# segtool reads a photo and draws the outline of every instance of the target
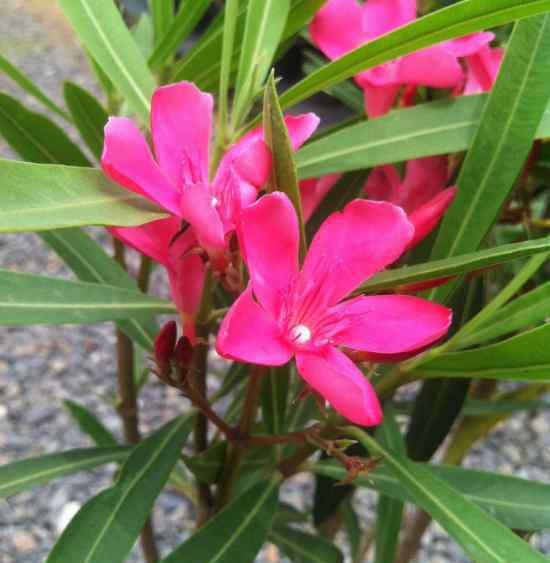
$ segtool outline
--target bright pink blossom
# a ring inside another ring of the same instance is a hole
[[[490,91],[497,77],[504,55],[504,49],[485,46],[484,48],[466,58],[467,66],[467,76],[463,94],[476,94]]]
[[[119,184],[150,199],[176,217],[183,219],[193,226],[199,243],[214,259],[220,257],[226,248],[226,235],[232,231],[241,209],[255,200],[259,189],[267,182],[271,169],[271,154],[264,140],[261,128],[251,132],[229,149],[222,160],[212,181],[209,180],[209,154],[212,131],[213,97],[199,90],[195,85],[186,81],[158,88],[152,97],[151,128],[155,159],[145,139],[137,127],[129,118],[111,117],[105,129],[105,142],[101,163],[106,174]],[[285,118],[295,149],[302,145],[317,127],[319,120],[313,113]]]
[[[377,117],[387,112],[393,105],[402,85],[423,85],[438,88],[452,88],[464,83],[464,74],[458,59],[476,53],[493,39],[494,34],[485,32],[472,34],[458,39],[443,42],[381,65],[358,74],[355,79],[364,91],[366,113],[371,117]],[[318,12],[310,25],[310,36],[315,45],[330,59],[336,59],[353,49],[416,19],[416,0],[368,0],[362,5],[355,0],[328,0]]]
[[[411,355],[445,335],[451,320],[451,310],[416,297],[383,295],[343,299],[363,281],[393,262],[401,255],[414,235],[414,229],[402,209],[388,203],[356,200],[347,205],[343,211],[334,213],[323,223],[313,240],[300,272],[298,259],[299,237],[296,213],[287,196],[278,191],[264,197],[244,210],[238,228],[239,241],[250,273],[250,284],[229,310],[218,333],[217,350],[224,357],[262,365],[283,365],[294,356],[299,373],[310,386],[328,400],[335,409],[354,423],[373,426],[381,421],[381,408],[370,383],[356,366],[338,347],[350,348],[374,355],[378,360],[391,359],[397,354]]]
[[[304,220],[308,221],[312,214],[328,192],[336,183],[340,179],[341,175],[337,174],[331,174],[318,178],[312,178],[301,181],[299,185],[300,189],[301,201]]]

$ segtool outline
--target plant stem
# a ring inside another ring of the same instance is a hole
[[[152,271],[152,262],[150,258],[144,255],[141,258],[140,266],[137,277],[137,283],[140,290],[145,293],[148,291],[149,287],[150,276]]]
[[[123,424],[125,441],[130,444],[137,444],[140,440],[138,407],[136,390],[133,369],[133,342],[121,331],[116,328],[117,364],[117,374],[118,390],[120,401],[118,408],[118,412]],[[160,559],[154,536],[154,531],[151,518],[148,518],[140,534],[140,541],[145,560],[149,563],[155,563]],[[124,248],[121,242],[114,239],[115,258],[120,265],[125,268]]]

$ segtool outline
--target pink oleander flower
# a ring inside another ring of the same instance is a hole
[[[341,174],[331,174],[316,178],[311,178],[300,181],[299,185],[301,198],[302,209],[304,220],[307,222],[325,196],[332,188],[340,178]]]
[[[364,296],[343,300],[359,284],[397,259],[407,247],[415,232],[402,209],[384,202],[356,200],[347,205],[343,211],[334,213],[323,223],[313,240],[300,272],[298,259],[299,241],[297,215],[287,196],[278,191],[262,198],[244,210],[237,231],[243,255],[250,273],[250,284],[233,305],[222,322],[216,344],[218,353],[227,358],[263,365],[283,365],[295,356],[298,371],[304,380],[339,412],[352,422],[363,425],[375,425],[381,421],[381,408],[370,383],[340,347],[363,351],[377,361],[393,360],[396,355],[411,355],[433,343],[447,332],[452,314],[449,309],[416,297],[388,295]]]
[[[401,87],[405,85],[422,85],[437,88],[452,88],[464,83],[464,74],[458,58],[472,55],[477,52],[495,37],[492,33],[483,32],[469,35],[458,39],[446,41],[410,54],[358,74],[355,79],[364,92],[366,113],[371,117],[376,117],[388,112],[394,103]],[[309,29],[312,42],[330,59],[336,59],[353,49],[416,19],[416,0],[367,0],[363,5],[354,0],[328,0],[317,13],[311,23]]]
[[[482,93],[490,91],[497,77],[504,55],[504,48],[492,48],[486,45],[476,53],[466,58],[467,65],[466,82],[463,92],[465,95]]]
[[[212,133],[213,98],[188,82],[182,82],[158,88],[153,95],[151,114],[151,129],[156,161],[143,135],[129,118],[111,117],[105,128],[105,143],[101,162],[104,172],[117,183],[148,198],[174,216],[184,220],[193,227],[200,246],[206,250],[213,261],[221,259],[226,247],[227,235],[233,231],[241,209],[255,200],[259,191],[267,182],[271,169],[271,154],[264,141],[261,127],[249,133],[229,149],[220,163],[213,180],[209,180],[209,152]],[[319,118],[313,114],[286,117],[286,122],[294,148],[299,148],[318,126]]]

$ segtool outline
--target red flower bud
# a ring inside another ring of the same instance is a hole
[[[176,344],[177,332],[177,326],[175,321],[168,321],[161,329],[155,338],[154,347],[154,354],[156,362],[159,367],[167,366],[170,362],[174,355],[174,349]]]
[[[193,347],[190,340],[187,336],[181,336],[176,345],[174,355],[176,366],[181,369],[188,369],[191,365],[193,354]]]

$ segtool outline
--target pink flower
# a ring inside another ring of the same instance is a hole
[[[307,222],[327,193],[336,183],[340,179],[341,175],[337,174],[330,174],[319,178],[312,178],[301,181],[299,185],[300,191],[302,208],[304,219]]]
[[[504,49],[486,46],[478,52],[466,58],[467,66],[467,76],[463,94],[475,94],[490,91],[497,77],[504,55]]]
[[[209,147],[212,135],[213,100],[211,95],[202,92],[193,84],[184,82],[158,88],[152,97],[151,128],[156,161],[142,134],[130,118],[112,117],[105,128],[105,144],[101,163],[106,174],[119,184],[150,199],[176,217],[183,219],[193,226],[199,243],[213,259],[219,258],[226,249],[226,235],[232,231],[241,209],[255,200],[258,192],[268,179],[271,169],[271,154],[263,139],[262,129],[258,129],[247,135],[227,151],[212,181],[209,180]],[[302,145],[317,127],[319,120],[313,113],[285,118],[295,149]]]
[[[458,59],[475,53],[493,39],[494,34],[485,32],[472,34],[461,38],[440,43],[360,73],[354,78],[364,91],[366,113],[371,117],[377,117],[389,111],[395,100],[402,85],[423,85],[438,88],[452,88],[464,82],[464,75]],[[318,12],[310,25],[310,35],[313,42],[329,59],[336,59],[353,49],[416,19],[416,0],[368,0],[362,5],[355,0],[328,0]]]
[[[165,267],[168,275],[172,298],[178,309],[182,318],[184,334],[190,339],[194,339],[194,330],[195,320],[201,301],[205,270],[204,262],[200,255],[192,250],[199,245],[192,229],[181,231],[181,221],[174,217],[148,223],[139,227],[123,228],[109,228],[110,232],[123,242],[141,252]]]
[[[314,238],[300,272],[298,261],[299,234],[296,213],[287,196],[278,191],[264,197],[244,210],[237,233],[250,274],[250,285],[238,298],[224,319],[217,338],[217,350],[223,357],[264,365],[283,365],[294,356],[299,373],[309,385],[327,399],[336,410],[354,423],[373,426],[381,421],[381,408],[370,383],[352,361],[338,347],[344,347],[366,352],[383,361],[399,354],[410,355],[434,342],[447,332],[451,319],[451,310],[416,297],[381,295],[342,300],[363,281],[393,262],[401,255],[413,237],[414,229],[401,209],[388,203],[354,200],[343,211],[332,214],[322,225]]]
[[[414,236],[409,244],[409,249],[422,240],[436,227],[446,210],[452,202],[457,192],[457,187],[447,187],[448,179],[447,158],[443,156],[435,156],[407,161],[404,180],[402,182],[396,168],[391,165],[380,166],[372,170],[365,185],[365,192],[370,199],[386,201],[399,206],[406,212],[415,230]]]

